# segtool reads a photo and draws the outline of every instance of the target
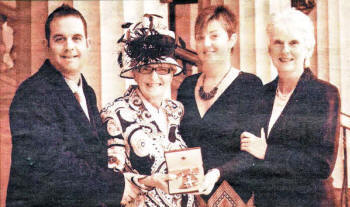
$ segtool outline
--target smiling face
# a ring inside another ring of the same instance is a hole
[[[49,58],[52,65],[66,77],[72,76],[76,75],[80,73],[84,65],[87,53],[88,47],[88,42],[85,35],[83,22],[79,17],[73,16],[64,16],[60,17],[54,18],[50,25],[50,36],[48,48],[49,50]]]
[[[306,34],[295,25],[286,23],[285,25],[277,27],[273,27],[270,36],[269,53],[271,57],[272,61],[274,65],[277,69],[279,73],[286,73],[284,72],[293,73],[301,73],[304,69],[304,64],[305,58],[309,56],[310,50],[308,46],[304,37]]]
[[[198,54],[199,58],[202,62],[204,64],[208,63],[211,64],[221,63],[223,61],[230,61],[231,54],[231,50],[234,46],[236,42],[236,34],[231,34],[231,38],[220,22],[221,21],[213,20],[208,23],[206,30],[205,28],[202,33],[196,35],[196,47]]]
[[[133,71],[134,78],[137,83],[142,94],[147,100],[158,99],[163,99],[163,98],[166,94],[170,93],[170,87],[173,76],[173,72],[171,72],[167,74],[161,75],[156,72],[153,68],[168,67],[173,67],[166,64],[154,64],[150,65],[146,65],[148,71],[153,69],[152,73],[146,74],[142,73],[137,70]],[[174,71],[176,70],[172,70],[170,71]]]

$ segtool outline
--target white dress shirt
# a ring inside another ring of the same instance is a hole
[[[87,118],[90,120],[87,104],[83,89],[83,83],[80,76],[80,78],[78,84],[72,80],[66,79],[65,77],[65,80],[67,84],[73,93],[78,93],[79,97],[79,101],[80,105],[84,112]]]

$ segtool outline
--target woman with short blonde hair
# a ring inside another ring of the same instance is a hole
[[[309,62],[315,44],[313,24],[310,18],[301,12],[294,9],[289,9],[272,16],[267,28],[267,32],[269,36],[269,51],[272,61],[278,72],[278,77],[264,86],[261,99],[259,103],[259,109],[261,116],[261,129],[260,137],[255,136],[254,133],[244,132],[241,136],[241,149],[248,152],[259,159],[251,172],[255,198],[256,207],[266,206],[271,207],[277,206],[292,207],[314,207],[325,206],[330,207],[334,205],[332,201],[326,199],[326,184],[331,185],[327,179],[332,172],[336,158],[338,142],[340,101],[338,89],[330,83],[318,79],[310,69]]]

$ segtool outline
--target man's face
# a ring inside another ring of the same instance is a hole
[[[80,73],[84,65],[89,45],[84,30],[84,25],[82,21],[79,17],[71,16],[64,16],[60,17],[54,18],[50,25],[50,36],[48,48],[49,50],[49,58],[52,65],[66,77],[72,76],[76,75]]]

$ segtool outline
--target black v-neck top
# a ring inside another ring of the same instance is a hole
[[[195,99],[195,87],[200,74],[196,74],[185,79],[181,85],[178,92],[178,100],[183,103],[185,111],[184,116],[180,125],[180,132],[184,140],[189,147],[201,147],[205,171],[214,168],[219,168],[221,172],[221,178],[227,180],[231,185],[236,186],[241,185],[238,180],[238,176],[246,167],[251,165],[251,163],[246,163],[244,157],[251,157],[245,152],[243,158],[239,158],[241,153],[240,148],[240,134],[244,131],[252,131],[257,129],[256,124],[251,121],[255,113],[258,101],[258,96],[262,87],[262,82],[257,76],[244,72],[240,72],[236,79],[232,82],[207,111],[201,119]],[[236,156],[238,161],[231,161]]]

